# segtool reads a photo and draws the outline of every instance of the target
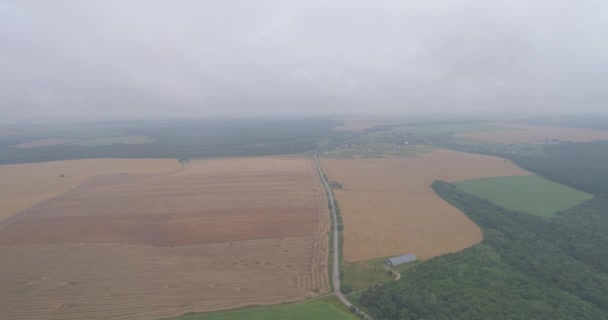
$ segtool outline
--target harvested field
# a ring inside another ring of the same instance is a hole
[[[318,210],[311,208],[268,208],[266,209],[241,209],[163,214],[104,214],[85,216],[30,217],[20,219],[4,229],[0,234],[0,244],[11,245],[65,243],[117,243],[159,246],[176,246],[256,239],[293,237],[311,235],[316,229],[318,221],[316,214]],[[226,230],[227,225],[230,229]]]
[[[599,140],[608,140],[608,130],[604,130],[543,126],[538,126],[509,123],[496,123],[496,125],[515,129],[513,130],[502,130],[483,132],[469,132],[457,134],[458,136],[469,139],[487,142],[502,143],[528,143],[541,142],[555,139],[561,141],[583,142]]]
[[[3,274],[0,284],[4,289],[0,294],[0,312],[12,319],[153,319],[174,316],[193,311],[209,311],[301,300],[315,296],[328,290],[327,267],[329,219],[324,191],[312,161],[308,159],[270,157],[264,158],[220,159],[193,161],[175,175],[109,175],[96,177],[69,192],[34,206],[0,225],[0,268]]]
[[[115,174],[168,174],[177,172],[182,168],[181,164],[174,159],[85,159],[22,164],[0,165],[0,176],[0,220],[4,219],[35,204],[67,192],[84,182],[98,175]],[[60,177],[61,173],[65,177]]]
[[[7,319],[155,319],[179,315],[186,312],[235,308],[253,304],[267,304],[304,299],[314,289],[310,259],[302,259],[313,255],[312,237],[299,238],[271,239],[176,247],[159,247],[113,244],[73,244],[0,247],[2,276],[1,313]]]
[[[430,184],[435,180],[453,181],[496,176],[530,175],[530,173],[503,159],[489,156],[470,154],[440,149],[414,157],[359,159],[322,159],[322,166],[329,179],[341,183],[344,188],[333,190],[340,205],[344,223],[344,260],[349,261],[358,261],[407,253],[413,253],[423,259],[461,250],[482,240],[481,230],[463,214],[445,202],[432,191]]]
[[[25,149],[40,147],[51,146],[60,145],[75,141],[76,141],[76,139],[72,139],[52,138],[48,138],[46,139],[40,139],[32,141],[22,143],[12,146],[15,147]]]

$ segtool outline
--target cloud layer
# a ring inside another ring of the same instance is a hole
[[[349,1],[345,0],[303,1],[238,0],[216,1],[8,1],[0,2],[0,109],[4,118],[145,117],[183,116],[361,114],[404,114],[426,112],[484,111],[488,112],[569,111],[601,110],[608,102],[608,2],[603,0],[575,1],[562,0],[458,1]]]

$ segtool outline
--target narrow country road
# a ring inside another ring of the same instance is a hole
[[[338,249],[339,245],[338,240],[339,240],[338,236],[337,217],[336,208],[333,193],[321,167],[318,156],[315,152],[315,161],[318,173],[323,183],[330,202],[330,206],[333,222],[333,259],[332,278],[334,294],[339,298],[339,300],[349,308],[352,306],[352,303],[344,296],[340,290],[339,260]],[[372,320],[374,319],[362,311],[358,311],[365,316],[365,319]]]
[[[395,277],[394,281],[398,281],[401,277],[401,274],[398,272],[394,270],[386,265],[384,265],[384,268],[389,271],[391,271],[395,276],[396,274],[396,279]]]

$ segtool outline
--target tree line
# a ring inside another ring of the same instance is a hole
[[[530,156],[525,156],[514,154],[498,154],[501,156],[509,158],[515,163],[523,168],[534,172],[546,178],[592,194],[608,194],[608,152],[608,140],[582,143],[564,142],[559,144],[545,145],[542,155]]]
[[[5,137],[0,140],[0,164],[49,161],[88,158],[177,158],[182,160],[204,157],[251,156],[290,154],[313,151],[321,139],[336,141],[343,139],[346,133],[330,130],[337,124],[335,120],[318,118],[308,119],[252,119],[172,121],[142,125],[135,124],[121,132],[111,134],[138,135],[149,137],[153,142],[140,144],[127,144],[119,143],[95,146],[85,146],[70,144],[23,149],[10,146],[20,143],[47,137],[43,134]],[[73,138],[88,135],[86,131],[81,132],[75,131],[61,134],[53,133],[53,137]]]

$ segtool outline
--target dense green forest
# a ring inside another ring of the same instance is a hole
[[[377,319],[608,319],[608,245],[608,235],[605,231],[608,224],[608,196],[600,196],[549,219],[539,218],[523,212],[513,212],[459,190],[451,184],[435,181],[432,188],[444,199],[460,209],[482,228],[484,235],[483,243],[461,252],[439,257],[420,264],[404,272],[402,280],[373,288],[363,293],[359,301]]]
[[[569,186],[592,194],[604,194],[608,193],[608,151],[608,141],[596,141],[594,142],[581,143],[565,142],[558,144],[552,144],[544,146],[543,150],[543,154],[530,156],[515,154],[500,154],[498,155],[510,158],[513,162],[526,169],[537,173],[549,179]]]
[[[450,138],[436,143],[444,147],[464,152],[492,155],[509,159],[523,168],[536,173],[548,179],[591,194],[608,194],[608,145],[608,141],[578,142],[563,142],[540,145],[530,144],[466,144]]]
[[[157,158],[166,157],[184,159],[203,157],[276,155],[297,153],[315,150],[321,140],[332,142],[342,140],[345,133],[331,130],[340,123],[335,120],[320,118],[308,119],[234,119],[212,120],[180,120],[148,123],[106,124],[94,124],[89,130],[86,125],[80,125],[77,130],[64,129],[60,130],[35,132],[35,128],[21,134],[0,137],[0,164],[87,158]],[[42,138],[89,138],[127,136],[130,135],[148,136],[153,143],[131,144],[118,143],[96,146],[83,146],[70,144],[24,149],[11,146],[21,143]]]
[[[593,129],[608,129],[608,115],[605,113],[592,113],[588,114],[581,114],[576,116],[570,115],[554,116],[526,119],[519,119],[520,122],[536,125],[546,125],[562,127],[590,128]]]

